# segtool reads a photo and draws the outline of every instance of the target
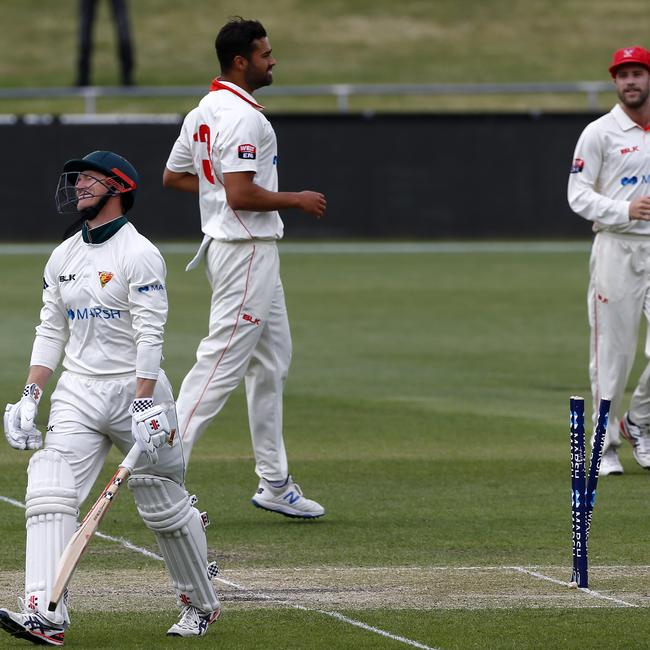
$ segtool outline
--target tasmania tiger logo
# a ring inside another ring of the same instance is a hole
[[[102,271],[98,271],[99,279],[102,288],[104,288],[108,282],[110,282],[113,277],[113,273],[112,272]]]

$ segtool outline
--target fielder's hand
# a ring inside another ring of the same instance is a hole
[[[325,197],[322,193],[306,190],[298,193],[300,208],[305,212],[319,219],[324,216],[327,203]]]
[[[170,427],[163,405],[154,405],[152,398],[136,398],[129,409],[132,419],[132,438],[142,452],[146,454],[150,462],[154,464],[158,462],[158,454],[157,449],[166,443],[170,431]]]
[[[42,396],[42,391],[35,383],[25,386],[20,402],[13,404],[7,404],[3,418],[5,435],[8,442],[14,449],[27,450],[39,449],[42,445],[42,436],[35,426],[35,421],[38,409],[38,404]]]

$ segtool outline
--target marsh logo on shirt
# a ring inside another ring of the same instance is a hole
[[[66,312],[70,321],[79,320],[100,319],[102,320],[117,319],[121,319],[121,311],[116,309],[111,309],[98,306],[73,309],[69,308]]]
[[[141,293],[153,292],[158,291],[163,291],[166,289],[162,283],[151,283],[153,284],[138,287],[138,291]]]
[[[108,282],[110,282],[113,278],[114,277],[112,272],[106,271],[98,271],[99,279],[102,288],[104,288]]]
[[[621,180],[621,185],[625,186],[630,185],[636,185],[638,181],[638,179],[635,175],[631,177],[623,177]]]
[[[238,146],[238,157],[241,159],[247,159],[252,160],[256,159],[256,147],[251,144],[243,144]]]

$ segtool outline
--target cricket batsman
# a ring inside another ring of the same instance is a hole
[[[18,401],[5,407],[4,430],[8,443],[17,450],[35,450],[27,469],[25,595],[19,599],[19,612],[0,608],[0,627],[13,636],[38,644],[62,646],[70,620],[67,599],[63,598],[52,614],[47,609],[59,559],[76,528],[79,510],[101,470],[110,448],[115,444],[125,455],[135,442],[142,452],[128,483],[144,523],[156,537],[181,609],[180,620],[166,632],[171,636],[202,636],[220,613],[220,605],[208,572],[207,545],[202,516],[193,505],[184,486],[185,465],[177,428],[172,388],[160,365],[167,310],[164,261],[158,250],[129,221],[126,214],[133,207],[139,184],[137,171],[126,159],[110,151],[98,151],[65,163],[55,196],[58,212],[80,216],[81,229],[55,248],[46,265],[43,280],[43,302],[25,387]],[[53,391],[45,444],[36,425],[37,413],[47,382],[63,357],[63,371]]]

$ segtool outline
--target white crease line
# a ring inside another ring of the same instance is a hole
[[[11,505],[25,509],[25,504],[21,502],[4,496],[0,496],[0,500],[10,504]]]
[[[164,561],[163,557],[144,548],[135,545],[124,538],[111,536],[98,531],[94,535],[103,539],[120,544],[127,549],[132,550],[152,559],[160,561]]]
[[[264,594],[254,592],[250,589],[222,578],[213,578],[222,583],[252,594],[256,597],[292,607],[299,610],[316,612],[348,623],[406,643],[422,649],[437,650],[416,642],[399,637],[334,612],[323,610],[307,608],[290,602],[279,600]],[[536,571],[517,566],[465,566],[461,567],[429,567],[429,569],[474,571],[487,570],[511,570],[562,586],[569,587],[569,582],[556,579]],[[95,534],[101,538],[121,545],[125,548],[132,550],[152,559],[164,561],[162,557],[146,549],[135,545],[123,538],[110,536],[99,531]],[[638,605],[586,588],[579,588],[578,590],[592,597],[616,603],[626,607],[638,608]],[[22,502],[0,495],[0,500],[20,508],[26,507]],[[417,569],[421,567],[367,567],[366,570],[376,570]],[[635,566],[647,570],[648,566]],[[617,568],[613,566],[604,566],[601,568]],[[629,568],[621,564],[618,568]]]
[[[530,570],[517,566],[510,567],[504,567],[539,579],[563,586],[570,587],[570,583],[556,579],[538,572]],[[614,597],[603,594],[599,592],[586,588],[578,588],[578,591],[585,593],[595,598],[603,599],[609,601],[614,602],[623,606],[636,608],[640,606]]]
[[[256,592],[246,587],[217,576],[213,579],[226,585],[231,586],[241,591],[249,593],[254,597],[290,607],[302,611],[316,613],[327,616],[354,626],[403,643],[422,650],[441,650],[386,631],[345,616],[337,612],[310,608],[283,600],[276,599],[266,594]],[[123,538],[110,536],[97,531],[96,536],[109,541],[117,543],[126,548],[132,550],[152,559],[164,561],[163,557],[136,545]],[[0,495],[0,500],[20,508],[25,508],[25,503]]]
[[[375,633],[423,650],[439,650],[404,637],[387,632],[386,631],[345,616],[339,613],[325,610],[310,608],[284,600],[277,599],[263,593],[251,591],[251,589],[226,579],[216,577],[215,580],[244,592],[248,593],[254,597],[290,607],[301,611],[318,613]]]

